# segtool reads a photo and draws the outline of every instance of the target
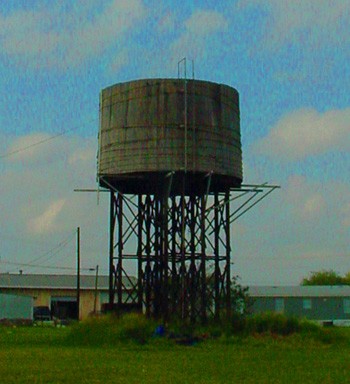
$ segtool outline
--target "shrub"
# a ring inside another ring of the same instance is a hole
[[[144,315],[131,313],[120,317],[112,315],[107,315],[96,318],[90,318],[77,324],[73,325],[71,331],[68,336],[67,342],[76,345],[87,345],[91,346],[114,345],[119,342],[124,342],[129,341],[141,344],[145,343],[151,338],[155,328],[154,322],[148,319]]]
[[[142,344],[146,343],[152,336],[154,332],[156,324],[151,320],[147,319],[144,315],[134,313],[126,315],[120,318],[118,322],[119,336],[120,340],[128,341],[129,340]]]
[[[247,317],[241,316],[234,316],[230,319],[208,319],[207,324],[203,325],[187,323],[180,320],[175,320],[166,325],[166,337],[190,346],[201,340],[220,338],[227,340],[234,340],[251,335],[264,334],[269,335],[288,336],[296,333],[298,340],[309,339],[325,344],[341,343],[348,340],[348,336],[336,329],[326,329],[312,322],[274,313],[265,313]],[[140,314],[128,314],[120,317],[108,315],[97,318],[91,318],[85,321],[72,325],[65,343],[78,346],[113,346],[122,343],[132,342],[138,344],[144,344],[150,341],[155,333],[157,323]]]
[[[264,313],[247,318],[246,323],[245,331],[249,333],[268,333],[280,335],[289,335],[301,331],[301,325],[299,320],[293,317],[288,317],[282,314],[270,313]]]

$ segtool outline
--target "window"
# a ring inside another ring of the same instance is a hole
[[[309,298],[304,298],[303,301],[303,309],[306,310],[311,310],[312,308],[312,300]]]
[[[284,312],[284,299],[282,298],[276,298],[275,301],[275,311],[278,312]]]
[[[345,314],[350,314],[350,298],[347,298],[343,299],[343,309]]]
[[[65,297],[61,296],[63,297],[51,297],[51,315],[59,319],[76,319],[78,315],[78,310],[76,297]]]

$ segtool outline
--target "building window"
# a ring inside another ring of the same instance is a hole
[[[312,300],[309,298],[304,298],[303,301],[303,309],[306,310],[311,310],[312,308]]]
[[[345,314],[350,314],[350,298],[345,298],[343,301],[343,309]]]
[[[284,312],[284,299],[282,298],[276,298],[275,301],[275,311],[278,312]]]

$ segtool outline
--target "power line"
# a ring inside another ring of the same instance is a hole
[[[47,258],[42,259],[41,263],[46,263],[63,250],[63,248],[69,243],[67,242],[66,242],[63,247],[62,247],[56,251],[53,255],[51,255]],[[72,257],[73,252],[69,252],[63,256],[61,254],[60,258],[60,262],[68,258],[67,257],[73,258]],[[32,270],[35,270],[41,268],[41,264],[33,264],[33,262],[30,262],[30,264],[36,265],[38,266],[32,267]]]
[[[27,150],[31,148],[44,143],[61,136],[68,132],[69,131],[64,131],[60,133],[55,135],[31,144],[25,147],[20,148],[11,152],[5,153],[7,154],[0,155],[0,158],[3,158],[8,157],[13,155]]]
[[[64,135],[69,132],[75,131],[76,130],[81,127],[93,122],[97,120],[96,118],[89,121],[84,124],[79,125],[63,131],[59,133],[31,144],[29,145],[7,153],[0,155],[0,158],[4,158],[9,157],[18,153],[20,153],[29,149],[47,142]]]
[[[72,232],[68,237],[63,240],[57,245],[42,255],[29,262],[31,263],[35,263],[40,260],[46,259],[46,261],[57,255],[75,236],[75,230],[73,234]],[[51,255],[50,254],[55,251],[57,251]],[[46,256],[49,256],[47,259]]]
[[[62,269],[59,267],[52,267],[44,265],[38,264],[35,263],[39,261],[39,260],[43,261],[43,260],[47,261],[51,259],[64,249],[67,245],[75,236],[75,231],[74,233],[70,233],[68,237],[67,237],[63,240],[57,245],[42,255],[33,259],[33,260],[28,263],[19,263],[7,261],[4,261],[0,260],[0,263],[12,265],[16,265],[37,268],[43,268]],[[64,269],[67,267],[63,267]],[[70,268],[73,269],[75,268]]]
[[[76,271],[76,268],[71,267],[67,267],[61,266],[63,267],[57,266],[38,265],[27,263],[21,263],[6,261],[0,260],[1,265],[2,264],[19,266],[24,267],[32,267],[45,269],[72,270]],[[93,268],[81,268],[81,270],[87,271],[91,271],[95,269]]]

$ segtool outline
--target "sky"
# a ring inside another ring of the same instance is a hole
[[[313,270],[332,269],[343,275],[350,269],[350,0],[211,0],[207,1],[103,0],[98,2],[91,0],[14,0],[0,2],[0,195],[0,272],[49,273],[75,273],[76,228],[81,227],[81,257],[84,274],[98,265],[102,274],[108,271],[108,197],[103,194],[73,192],[77,188],[96,188],[96,159],[100,90],[112,84],[142,78],[177,77],[177,62],[184,57],[194,61],[195,78],[227,84],[237,89],[240,95],[241,130],[243,154],[244,184],[272,183],[282,186],[232,226],[232,258],[234,271],[245,285],[296,285]]]

